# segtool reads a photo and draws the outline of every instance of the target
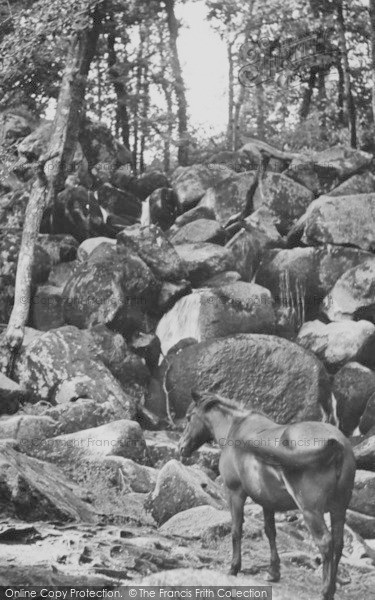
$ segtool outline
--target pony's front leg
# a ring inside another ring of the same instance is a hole
[[[265,532],[269,542],[271,554],[271,559],[269,573],[267,579],[269,581],[277,582],[280,578],[280,560],[277,549],[276,542],[276,537],[275,516],[274,511],[267,509],[263,507],[264,520],[265,526]]]
[[[230,572],[231,575],[237,575],[237,574],[241,568],[241,548],[242,532],[244,512],[244,507],[246,496],[241,489],[232,490],[228,489],[227,491],[228,495],[228,500],[231,513],[232,523],[232,527],[231,531],[232,535],[232,543],[233,551]]]

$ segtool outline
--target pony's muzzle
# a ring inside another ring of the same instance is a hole
[[[189,448],[188,444],[184,443],[183,439],[179,441],[178,447],[180,458],[187,458],[191,456],[191,451]]]

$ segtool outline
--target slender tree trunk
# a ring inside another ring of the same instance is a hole
[[[120,73],[116,66],[117,60],[117,56],[115,48],[116,39],[116,35],[113,30],[108,36],[107,44],[108,52],[108,61],[109,73],[116,96],[117,103],[116,110],[116,130],[117,134],[120,134],[124,144],[128,149],[130,146],[129,140],[130,134],[129,118],[128,109],[128,97],[126,87],[120,77]]]
[[[337,26],[339,42],[342,57],[343,73],[344,77],[345,105],[348,117],[350,137],[350,143],[353,148],[357,148],[356,118],[356,114],[353,95],[352,95],[350,70],[346,40],[344,16],[343,11],[343,4],[342,0],[336,0],[337,22]]]
[[[265,103],[264,88],[262,83],[259,83],[256,87],[255,92],[256,96],[257,114],[256,120],[257,124],[257,135],[259,139],[265,141]]]
[[[319,116],[320,126],[320,139],[327,141],[327,123],[325,110],[327,97],[326,97],[325,74],[324,69],[319,69],[318,74],[318,102],[320,117]]]
[[[228,64],[228,114],[227,137],[227,144],[229,150],[234,150],[234,65],[233,46],[233,42],[228,42],[227,48]]]
[[[164,0],[166,9],[169,34],[169,42],[171,53],[171,65],[174,78],[174,87],[177,103],[178,131],[179,140],[178,155],[178,161],[180,165],[184,166],[188,165],[189,153],[188,124],[186,92],[178,51],[177,43],[178,35],[178,22],[176,18],[174,10],[175,0]]]
[[[6,337],[10,353],[8,372],[11,370],[13,358],[21,345],[30,308],[32,267],[34,258],[35,245],[43,213],[45,207],[53,204],[59,192],[63,189],[65,181],[70,169],[76,148],[83,109],[87,77],[91,62],[94,56],[100,29],[101,15],[98,10],[94,11],[92,28],[79,32],[72,38],[61,84],[55,117],[46,155],[40,162],[39,175],[32,188],[26,212],[16,276],[14,305],[8,325]]]
[[[371,57],[372,79],[372,102],[373,120],[375,124],[375,0],[369,0],[370,19],[371,27]]]
[[[344,108],[344,98],[345,94],[344,89],[344,74],[340,59],[337,62],[336,66],[338,73],[338,100],[337,102],[339,110],[338,116],[340,124],[344,126],[347,125],[347,121]]]
[[[308,115],[310,110],[313,93],[316,81],[316,77],[317,71],[316,67],[311,67],[310,72],[307,89],[305,88],[300,109],[300,117],[301,121],[306,119]]]
[[[136,85],[136,96],[137,100],[134,113],[133,136],[133,161],[135,173],[136,175],[138,172],[138,164],[139,158],[138,154],[139,146],[140,112],[139,108],[140,106],[140,100],[142,92],[143,82],[144,56],[145,32],[143,23],[140,27],[140,43],[137,55]]]
[[[145,157],[146,143],[149,129],[148,124],[150,100],[149,88],[148,73],[148,69],[146,65],[144,72],[142,107],[141,122],[140,154],[139,161],[140,168],[140,172],[143,173],[145,169]]]
[[[173,136],[174,120],[173,108],[172,87],[168,78],[168,66],[170,66],[170,61],[167,60],[166,55],[166,45],[164,35],[163,23],[161,23],[158,28],[159,34],[159,40],[158,45],[160,58],[161,74],[161,86],[164,94],[166,105],[167,122],[166,125],[166,133],[163,137],[163,167],[165,172],[168,173],[171,166],[171,145]]]

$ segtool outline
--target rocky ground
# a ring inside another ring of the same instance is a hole
[[[72,173],[56,202],[56,215],[46,214],[38,238],[32,276],[32,303],[22,348],[10,365],[5,331],[14,299],[15,276],[25,209],[38,160],[48,138],[51,124],[28,119],[23,112],[0,115],[2,149],[11,161],[0,165],[0,443],[0,579],[7,583],[84,583],[116,585],[132,582],[206,585],[264,581],[269,553],[258,508],[249,504],[246,510],[243,571],[236,581],[225,575],[230,563],[230,521],[218,471],[218,448],[205,445],[186,465],[179,462],[177,443],[192,388],[196,386],[227,396],[240,405],[263,411],[282,424],[305,419],[330,420],[352,440],[358,468],[348,524],[337,598],[368,598],[375,583],[375,311],[375,168],[372,155],[340,146],[290,160],[272,159],[260,186],[255,187],[260,154],[256,141],[225,157],[224,165],[217,156],[205,164],[176,169],[170,176],[152,170],[137,178],[129,173],[129,154],[101,124],[84,123]],[[321,576],[318,554],[297,513],[279,517],[278,534],[283,580],[274,586],[274,598],[317,599]]]

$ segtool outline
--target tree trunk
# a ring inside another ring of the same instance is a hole
[[[345,126],[347,123],[347,121],[344,109],[344,94],[345,96],[344,87],[344,75],[343,70],[340,59],[337,62],[336,66],[338,73],[338,99],[337,103],[339,108],[338,118],[341,125]]]
[[[300,117],[301,121],[306,119],[308,115],[310,110],[313,93],[316,81],[316,77],[317,71],[316,67],[311,67],[310,72],[308,83],[308,87],[304,90],[300,112]]]
[[[350,69],[348,55],[345,32],[345,26],[343,10],[343,4],[342,0],[337,0],[336,6],[337,14],[337,26],[340,50],[341,50],[343,70],[344,80],[344,99],[346,110],[348,117],[350,137],[350,143],[353,148],[357,148],[356,118],[356,114],[353,96],[352,94]]]
[[[372,102],[373,120],[375,124],[375,0],[370,0],[369,5],[370,14],[371,32],[371,58],[372,80]]]
[[[265,113],[264,109],[265,107],[265,103],[264,88],[262,83],[258,83],[256,87],[255,92],[256,96],[257,112],[256,123],[257,121],[257,135],[260,140],[265,141]]]
[[[117,99],[116,114],[116,130],[121,136],[124,145],[128,148],[130,147],[129,142],[130,133],[128,109],[127,105],[128,100],[126,87],[120,78],[120,72],[116,69],[117,57],[115,48],[116,36],[115,32],[111,32],[108,36],[107,44],[108,52],[108,61],[109,73]]]
[[[140,169],[140,173],[143,173],[145,169],[145,156],[146,144],[148,136],[148,116],[150,104],[149,84],[148,77],[148,69],[146,65],[144,72],[143,91],[142,105],[141,124],[140,154],[139,161]]]
[[[234,84],[234,67],[233,46],[233,42],[228,42],[227,48],[228,64],[228,115],[227,136],[227,140],[228,150],[234,150]]]
[[[133,163],[135,174],[138,174],[138,162],[139,158],[138,154],[140,121],[140,112],[139,110],[143,84],[144,50],[145,38],[146,36],[143,24],[140,25],[140,42],[137,57],[136,84],[136,96],[137,100],[134,112],[133,137]]]
[[[46,154],[40,163],[39,175],[32,188],[26,212],[16,276],[14,305],[8,325],[6,337],[11,353],[7,372],[11,370],[13,359],[22,343],[30,307],[32,269],[35,245],[44,209],[53,204],[58,193],[63,189],[66,178],[70,170],[76,147],[84,104],[84,99],[88,72],[94,55],[99,34],[101,15],[97,9],[93,16],[93,23],[91,29],[78,32],[71,41],[64,73],[62,79],[53,127]]]
[[[167,15],[167,21],[169,33],[169,42],[171,53],[171,65],[174,78],[174,89],[177,102],[178,132],[179,139],[178,156],[178,161],[181,166],[185,166],[188,164],[189,152],[188,127],[187,108],[187,104],[185,86],[179,57],[177,44],[178,34],[178,23],[175,15],[174,8],[175,0],[165,0],[165,4]]]

